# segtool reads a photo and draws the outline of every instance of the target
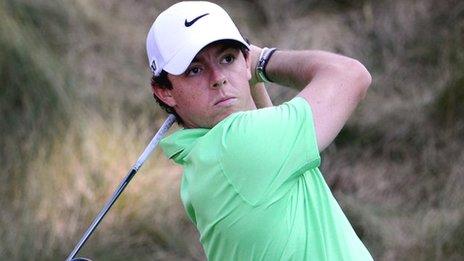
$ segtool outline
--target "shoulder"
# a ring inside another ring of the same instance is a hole
[[[281,125],[285,123],[293,123],[297,124],[303,121],[312,120],[312,114],[310,105],[303,97],[296,97],[291,100],[280,105],[253,110],[240,112],[233,114],[219,123],[216,127],[220,129],[238,127],[239,134],[242,131],[251,131],[256,129],[248,129],[243,127],[267,127]]]

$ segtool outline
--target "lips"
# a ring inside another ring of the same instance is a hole
[[[231,102],[237,98],[234,97],[223,97],[221,98],[217,101],[213,104],[215,105],[218,105],[227,104]]]

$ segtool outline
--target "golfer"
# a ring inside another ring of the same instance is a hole
[[[246,42],[227,13],[218,5],[207,2],[180,2],[167,9],[156,18],[147,36],[147,49],[149,65],[153,74],[152,89],[155,99],[168,111],[175,114],[182,128],[163,140],[161,146],[165,154],[183,167],[181,199],[189,217],[199,231],[200,241],[209,260],[372,260],[371,256],[356,234],[328,187],[320,171],[320,154],[334,139],[365,94],[371,82],[371,76],[362,64],[353,59],[328,52],[311,50],[299,51],[288,51],[256,47]],[[300,90],[296,97],[278,106],[272,106],[264,86],[266,80]]]

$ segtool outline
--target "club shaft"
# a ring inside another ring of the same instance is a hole
[[[133,166],[124,179],[119,185],[116,190],[111,197],[105,204],[102,210],[98,214],[84,234],[68,257],[67,257],[66,261],[71,261],[76,255],[99,224],[109,210],[118,198],[130,181],[135,175],[145,161],[148,157],[153,151],[159,142],[174,122],[175,120],[175,116],[170,114],[161,127],[152,139],[141,155],[137,161]]]

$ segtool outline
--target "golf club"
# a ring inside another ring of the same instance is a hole
[[[82,237],[67,258],[66,261],[90,260],[85,258],[74,258],[75,256],[93,232],[114,203],[137,172],[144,162],[153,151],[159,142],[173,124],[175,120],[175,115],[170,114],[150,142],[126,176],[119,185],[116,190],[111,197],[105,204],[102,210],[98,214]]]

